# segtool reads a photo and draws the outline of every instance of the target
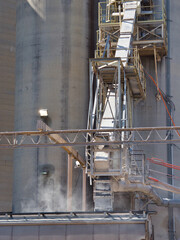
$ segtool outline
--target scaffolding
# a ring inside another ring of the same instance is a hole
[[[164,0],[158,5],[153,4],[153,0],[146,1],[130,1],[129,5],[133,2],[137,2],[136,17],[133,32],[132,49],[137,47],[141,56],[147,56],[154,55],[154,46],[156,49],[160,58],[166,55],[168,50],[167,47],[168,40],[167,31],[167,21],[165,4]],[[99,18],[98,16],[99,29],[97,32],[97,48],[95,56],[98,57],[102,57],[108,39],[109,45],[106,50],[107,52],[107,57],[112,57],[116,51],[117,45],[117,41],[120,35],[120,30],[122,26],[124,14],[125,14],[125,5],[129,1],[125,1],[121,1],[105,2],[99,2],[98,12]]]
[[[157,89],[158,87],[157,61],[167,54],[167,43],[166,16],[165,5],[163,0],[159,6],[155,5],[152,0],[142,0],[130,1],[124,0],[120,1],[114,0],[107,0],[99,3],[98,12],[98,19],[99,29],[97,32],[97,47],[95,51],[95,58],[89,60],[90,86],[90,97],[88,119],[88,130],[102,130],[101,134],[95,133],[92,140],[96,142],[96,146],[88,146],[86,152],[87,171],[90,177],[94,179],[94,202],[96,211],[104,209],[109,210],[113,210],[113,201],[114,191],[112,185],[112,178],[114,177],[122,182],[146,184],[148,172],[146,166],[144,153],[135,148],[131,145],[122,144],[113,147],[108,144],[112,141],[118,142],[119,141],[124,142],[132,135],[125,129],[133,127],[133,102],[139,100],[144,100],[146,97],[146,83],[145,72],[141,60],[141,56],[149,56],[154,55]],[[103,132],[103,129],[122,129],[120,137],[113,132]],[[103,145],[98,144],[105,139],[106,143]],[[87,141],[91,141],[91,136],[87,135]],[[134,137],[131,142],[136,141]],[[159,92],[157,98],[160,99]]]

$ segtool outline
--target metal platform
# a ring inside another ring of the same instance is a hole
[[[133,212],[135,213],[128,213],[124,214],[116,213],[82,213],[46,214],[47,213],[42,214],[26,215],[26,214],[18,216],[19,215],[12,215],[11,218],[8,214],[0,217],[0,240],[12,239],[17,240],[23,239],[34,240],[42,239],[40,240],[47,240],[51,239],[58,240],[85,240],[83,239],[92,240],[107,240],[111,239],[116,240],[127,240],[127,232],[128,234],[128,240],[150,240],[152,235],[151,227],[151,222],[149,214],[143,213]]]

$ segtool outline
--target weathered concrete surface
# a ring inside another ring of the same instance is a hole
[[[174,119],[177,126],[180,126],[180,104],[179,97],[180,81],[179,83],[180,73],[179,69],[180,61],[179,46],[180,38],[179,31],[178,31],[180,19],[179,11],[180,11],[180,1],[170,1],[170,7],[166,10],[170,12],[168,21],[170,25],[169,33],[169,51],[170,55],[169,64],[169,69],[165,58],[160,62],[158,64],[158,71],[160,88],[166,93],[173,97],[170,99],[174,102],[176,109],[174,113]],[[145,102],[142,102],[135,106],[135,122],[136,126],[166,126],[166,111],[164,105],[162,101],[156,101],[155,95],[156,93],[156,89],[152,82],[148,78],[147,85],[147,98]],[[168,209],[166,208],[154,208],[152,204],[150,207],[151,211],[153,208],[157,210],[158,214],[154,216],[152,222],[154,226],[155,234],[155,239],[159,240],[164,239],[169,239],[168,236],[169,232],[168,225]],[[146,151],[146,157],[155,157],[160,158],[167,161],[167,150],[166,146],[158,145],[155,145],[142,148]],[[175,229],[175,233],[176,239],[180,239],[180,235],[179,226],[180,224],[179,209],[174,209]],[[147,71],[155,78],[155,73],[153,59],[148,59],[143,59],[143,63]],[[179,164],[180,145],[175,145],[177,146],[173,146],[173,158],[174,164],[180,165]],[[166,175],[167,171],[167,168],[157,167],[157,166],[153,168],[157,171],[163,171]],[[154,173],[154,176],[163,181],[167,181],[166,177]],[[163,191],[157,191],[164,197],[168,197],[167,193]],[[175,186],[180,186],[178,178],[175,182]],[[174,171],[175,176],[180,176],[180,174],[178,171]],[[179,194],[174,198],[180,199]],[[153,1],[158,4],[160,1]]]
[[[50,118],[49,123],[52,128],[82,128],[86,127],[85,111],[87,103],[80,100],[86,97],[87,74],[86,76],[87,67],[85,60],[87,57],[87,45],[88,31],[86,23],[87,19],[86,1],[81,2],[81,6],[77,8],[75,1],[61,1],[53,0],[55,6],[49,4],[53,1],[47,0],[45,5],[41,4],[46,1],[39,1],[39,7],[33,4],[37,1],[26,1],[18,0],[17,5],[18,15],[17,20],[18,24],[17,29],[17,72],[16,107],[17,111],[16,118],[16,130],[34,130],[38,116],[37,112],[39,108],[48,108]],[[41,209],[47,210],[48,207],[53,210],[62,208],[53,196],[54,200],[49,202],[49,197],[43,206],[44,193],[47,192],[49,196],[54,193],[56,194],[53,186],[57,186],[57,199],[60,195],[61,183],[66,186],[66,156],[58,150],[30,150],[16,151],[15,156],[15,163],[16,161],[14,182],[15,190],[14,201],[15,211],[25,210],[30,211],[39,209],[39,204],[41,204]],[[176,125],[180,125],[179,121],[180,117],[179,87],[179,67],[180,63],[179,46],[179,33],[178,29],[180,20],[179,9],[180,11],[180,2],[173,0],[170,6],[170,31],[171,69],[171,91],[172,99],[176,106],[175,118]],[[135,103],[134,126],[159,126],[166,125],[166,113],[162,101],[157,102],[155,97],[156,91],[155,87],[149,79],[147,85],[147,100],[138,104]],[[168,239],[168,223],[167,216],[168,212],[166,208],[156,208],[159,214],[153,217],[153,224],[155,228],[155,240]],[[55,167],[55,173],[48,181],[48,188],[46,183],[41,193],[38,188],[44,183],[38,167],[47,163],[52,163]],[[166,147],[157,145],[145,148],[148,157],[157,157],[167,160]],[[158,62],[160,87],[166,92],[165,59],[160,64]],[[143,63],[148,71],[154,76],[154,64],[153,59],[143,59]],[[180,239],[179,223],[180,225],[179,209],[175,209],[176,231],[176,237]],[[179,146],[174,146],[174,163],[179,165]],[[79,186],[81,181],[78,178],[73,180],[75,185]],[[163,197],[168,195],[159,190]],[[62,188],[62,192],[66,194],[66,188]],[[67,63],[69,64],[71,70],[67,70]],[[71,13],[71,7],[76,10]],[[179,185],[178,179],[175,185]],[[84,13],[82,6],[84,6]],[[175,172],[176,175],[180,173]]]
[[[172,97],[172,99],[175,104],[176,109],[174,115],[174,119],[177,126],[180,126],[180,73],[180,67],[179,69],[180,63],[180,36],[179,32],[180,14],[179,15],[180,9],[180,2],[178,1],[171,1],[170,6],[170,59],[170,80],[171,86],[170,84],[171,90],[170,94]],[[176,239],[180,240],[180,209],[175,208],[174,211],[175,227],[175,231]],[[173,146],[173,158],[174,164],[179,165],[180,165],[180,144]],[[180,183],[179,179],[175,179],[175,185],[180,187]],[[175,170],[174,173],[176,176],[180,176],[180,172]],[[176,195],[175,197],[176,199],[180,199],[180,195]]]
[[[14,99],[15,77],[15,28],[16,22],[15,20],[16,16],[15,1],[11,0],[0,0],[0,131],[12,131],[14,128]],[[12,207],[12,180],[13,150],[6,150],[2,149],[4,150],[0,150],[0,203],[0,211],[11,211]]]
[[[51,128],[55,129],[82,128],[86,128],[88,99],[88,58],[89,36],[89,0],[82,0],[78,1],[74,0],[52,0],[28,0],[17,0],[17,23],[16,62],[16,101],[15,130],[35,130],[38,117],[38,109],[47,107],[49,116],[48,123]],[[13,212],[30,211],[66,211],[66,205],[67,160],[67,155],[59,149],[45,149],[15,150],[14,167]],[[79,169],[74,170],[73,185],[73,209],[81,209],[81,173]],[[42,175],[41,170],[45,164],[50,164],[53,170],[52,174],[45,179]]]

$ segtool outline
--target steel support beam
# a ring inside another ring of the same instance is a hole
[[[65,147],[65,145],[61,147],[69,154],[72,155],[74,159],[76,159],[80,163],[82,167],[85,167],[85,160],[80,156],[78,152],[71,147]],[[59,135],[55,133],[54,134],[50,134],[49,137],[51,140],[58,144],[58,143],[62,144],[66,144],[67,142]],[[38,127],[37,125],[38,130],[43,131],[53,131],[48,125],[43,122],[44,121],[39,120],[38,123]]]
[[[57,131],[50,130],[19,132],[0,132],[0,148],[13,148],[34,147],[57,146],[62,147],[68,154],[72,154],[73,158],[80,162],[81,166],[84,167],[86,166],[85,161],[79,154],[77,150],[71,146],[84,146],[109,145],[109,146],[125,144],[132,145],[157,144],[166,144],[179,143],[180,139],[179,135],[180,127],[152,127],[150,128],[129,128],[121,129],[123,128],[111,129],[94,129],[86,130],[88,129],[68,130],[55,130]],[[114,134],[119,140],[114,141],[108,140],[103,136],[108,134]],[[128,136],[124,141],[120,140],[123,132]],[[174,139],[169,139],[170,134],[174,135]],[[98,137],[98,141],[94,140],[97,135]],[[47,137],[50,139],[48,143],[47,138],[42,137]]]
[[[86,211],[86,169],[84,168],[82,169],[83,173],[83,181],[82,196],[82,211]]]
[[[72,211],[72,182],[73,180],[72,181],[73,175],[73,169],[72,165],[73,161],[72,156],[71,154],[68,154],[68,167],[67,182],[67,211]]]

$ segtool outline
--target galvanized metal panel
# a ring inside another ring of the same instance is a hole
[[[114,224],[105,224],[101,223],[97,224],[66,224],[60,225],[56,224],[47,226],[45,222],[44,225],[38,225],[38,222],[36,226],[23,226],[25,225],[19,226],[0,226],[0,240],[50,240],[48,239],[55,240],[97,240],[140,240],[145,239],[145,224],[141,223],[137,224],[130,223]],[[28,221],[30,225],[33,222]]]
[[[65,240],[66,238],[65,233],[66,235],[66,225],[52,225],[50,226],[40,226],[39,235],[39,240]]]
[[[67,233],[66,240],[86,240],[84,239],[89,240],[93,240],[93,225],[67,225]]]
[[[118,224],[111,224],[105,225],[105,224],[103,225],[94,225],[94,240],[118,240],[119,238],[119,231]]]
[[[141,240],[145,239],[145,224],[120,224],[119,226],[120,232],[119,230],[120,234],[120,240]]]
[[[13,240],[39,240],[38,236],[39,228],[38,226],[16,226],[14,227],[13,228]],[[3,238],[2,240],[4,240]]]
[[[11,240],[12,228],[11,226],[1,226],[0,229],[0,240]]]

